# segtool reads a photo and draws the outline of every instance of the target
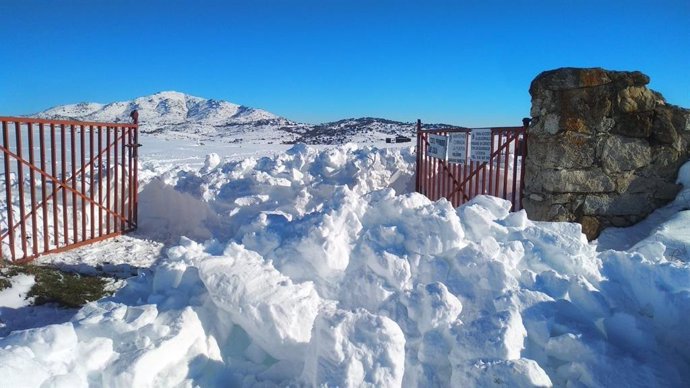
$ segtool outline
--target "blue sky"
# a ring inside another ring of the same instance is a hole
[[[220,99],[260,108],[297,121],[316,123],[349,117],[372,116],[408,121],[443,122],[468,126],[517,125],[530,111],[529,83],[540,71],[567,66],[643,71],[652,78],[651,87],[663,94],[670,103],[690,108],[690,0],[635,1],[542,0],[532,1],[427,1],[302,0],[208,1],[0,0],[0,115],[27,114],[65,103],[122,101],[164,90],[174,90],[202,97]]]

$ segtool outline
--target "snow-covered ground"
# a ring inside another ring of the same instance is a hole
[[[3,386],[120,386],[143,387],[176,386],[419,386],[685,386],[690,379],[690,201],[690,162],[681,169],[679,180],[685,187],[674,202],[632,228],[605,231],[598,242],[588,243],[577,224],[533,222],[522,212],[509,213],[509,202],[483,195],[456,209],[444,200],[433,202],[413,192],[414,154],[412,147],[377,148],[348,145],[338,147],[260,146],[185,142],[142,137],[140,227],[136,233],[63,254],[46,256],[39,260],[82,270],[134,274],[114,296],[92,303],[71,314],[26,307],[22,297],[34,281],[29,277],[13,279],[15,286],[0,294],[0,316],[8,334],[0,339],[0,374]],[[18,318],[18,310],[34,316],[33,321]],[[10,333],[14,321],[17,328],[34,327]]]

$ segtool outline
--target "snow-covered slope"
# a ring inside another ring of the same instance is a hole
[[[37,114],[40,118],[65,119],[73,119],[83,121],[118,122],[130,122],[130,111],[138,110],[141,131],[168,138],[188,138],[200,141],[211,140],[220,140],[226,142],[263,144],[294,143],[299,142],[307,144],[343,144],[349,142],[355,142],[359,144],[374,144],[397,135],[413,136],[415,132],[415,124],[376,118],[355,118],[314,125],[295,122],[263,110],[235,104],[225,101],[200,98],[177,92],[168,91],[142,97],[129,101],[116,102],[108,104],[84,103],[65,105],[52,108]]]

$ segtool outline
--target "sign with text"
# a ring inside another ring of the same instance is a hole
[[[447,147],[448,137],[440,135],[429,134],[429,138],[428,154],[433,157],[444,160],[446,159],[447,151]]]
[[[449,137],[448,150],[448,163],[454,163],[465,164],[467,163],[468,139],[468,133],[451,133]]]
[[[491,144],[492,138],[491,129],[473,129],[471,133],[470,156],[471,161],[485,162],[489,162],[491,154]]]

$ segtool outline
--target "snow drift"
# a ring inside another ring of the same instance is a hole
[[[0,340],[0,374],[8,386],[239,386],[303,384],[309,386],[478,386],[502,384],[509,386],[679,386],[690,379],[690,330],[690,255],[677,251],[688,245],[687,224],[690,205],[690,163],[678,177],[684,189],[655,228],[625,251],[602,250],[587,242],[578,224],[531,222],[523,211],[511,213],[509,202],[483,195],[456,209],[444,200],[433,202],[409,190],[413,174],[414,154],[409,150],[384,150],[348,146],[321,151],[299,145],[280,156],[224,164],[210,163],[201,172],[170,171],[142,189],[142,202],[169,204],[142,208],[142,232],[188,235],[177,240],[155,267],[130,280],[114,297],[86,305],[69,323],[13,333]]]

